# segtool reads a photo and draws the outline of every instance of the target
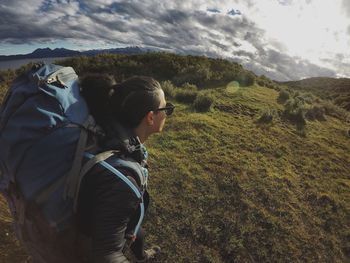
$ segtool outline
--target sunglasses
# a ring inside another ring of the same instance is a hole
[[[166,106],[163,108],[159,108],[154,111],[160,111],[164,110],[167,116],[169,116],[173,113],[175,106],[171,103],[166,103]]]

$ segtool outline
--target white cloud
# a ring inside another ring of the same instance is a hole
[[[25,43],[58,40],[68,40],[80,44],[87,43],[91,49],[94,43],[99,46],[134,45],[156,47],[177,52],[218,56],[237,60],[258,73],[261,72],[274,78],[283,79],[295,79],[320,74],[332,76],[337,73],[350,75],[350,69],[345,69],[349,64],[350,52],[348,47],[350,42],[350,1],[340,0],[304,1],[282,0],[277,1],[267,0],[252,1],[234,0],[220,2],[211,0],[171,1],[153,0],[145,1],[107,0],[71,1],[41,0],[3,0],[0,5],[0,43]],[[338,54],[343,54],[344,58],[340,62]],[[228,15],[231,10],[235,11]]]

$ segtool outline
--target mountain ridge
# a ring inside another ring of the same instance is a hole
[[[0,55],[0,61],[4,61],[24,59],[38,58],[59,57],[66,57],[87,56],[91,56],[103,53],[120,54],[140,54],[152,51],[152,50],[136,46],[131,46],[123,48],[99,49],[95,49],[83,51],[79,51],[62,48],[57,48],[53,49],[49,48],[39,48],[30,53],[26,54],[10,55]]]

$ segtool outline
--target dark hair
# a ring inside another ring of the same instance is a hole
[[[86,99],[90,112],[98,124],[104,128],[110,124],[108,122],[115,121],[128,128],[133,128],[137,127],[148,112],[158,108],[160,103],[159,92],[161,89],[159,82],[150,77],[139,76],[130,78],[117,85],[113,78],[107,75],[89,75],[82,78],[80,83],[82,95]]]

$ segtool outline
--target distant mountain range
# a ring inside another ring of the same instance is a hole
[[[35,58],[64,57],[87,56],[91,56],[102,53],[123,54],[138,54],[150,52],[155,50],[148,49],[139,47],[134,47],[119,48],[109,49],[100,49],[84,51],[80,52],[80,51],[71,50],[63,48],[49,49],[51,48],[41,48],[37,49],[31,53],[27,54],[13,55],[4,56],[6,55],[0,55],[0,61],[4,61]]]

